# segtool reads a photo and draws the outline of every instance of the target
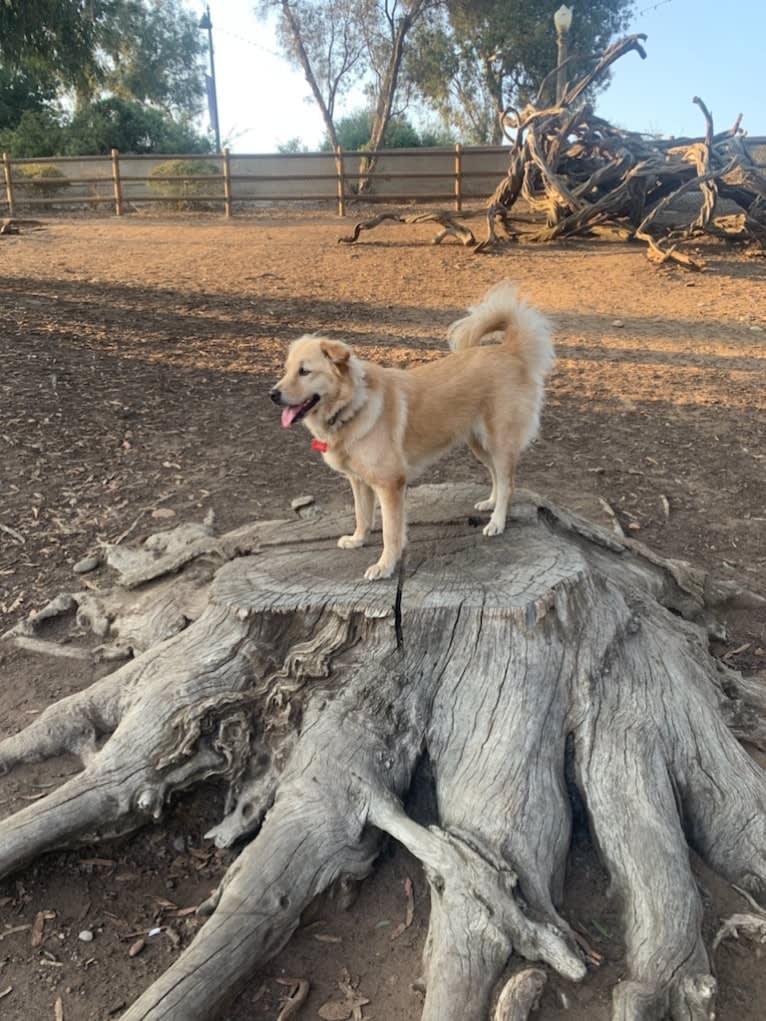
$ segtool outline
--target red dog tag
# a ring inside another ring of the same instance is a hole
[[[311,444],[311,449],[315,451],[323,453],[327,452],[328,448],[328,442],[322,441],[316,439],[312,439]]]

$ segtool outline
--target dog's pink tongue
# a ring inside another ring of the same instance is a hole
[[[283,428],[290,428],[299,412],[301,405],[296,406],[288,406],[283,409],[281,415],[281,421]]]

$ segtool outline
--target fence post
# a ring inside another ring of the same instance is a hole
[[[338,216],[345,216],[345,188],[344,169],[343,152],[342,147],[338,146],[335,152],[335,156],[337,180],[337,192]]]
[[[459,213],[462,209],[462,156],[463,148],[461,143],[456,143],[455,148],[455,170],[454,193],[455,208]]]
[[[113,180],[115,207],[115,214],[120,217],[123,213],[122,192],[119,162],[119,154],[117,148],[111,148],[112,175]]]
[[[228,147],[224,147],[222,151],[223,165],[224,209],[226,218],[231,218],[233,214],[232,205],[231,175],[230,172],[230,151]]]
[[[16,213],[11,162],[6,152],[3,152],[3,164],[7,203],[10,217],[14,217]]]

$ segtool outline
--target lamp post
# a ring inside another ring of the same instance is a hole
[[[562,4],[554,15],[554,22],[556,30],[557,46],[556,102],[560,103],[563,98],[567,83],[566,72],[563,66],[567,58],[567,38],[572,22],[572,9]]]
[[[208,107],[211,125],[215,134],[216,152],[220,154],[221,150],[220,129],[219,125],[217,96],[212,29],[212,23],[209,4],[207,5],[204,13],[200,19],[198,27],[208,31],[208,41],[210,68],[210,74],[205,76]]]

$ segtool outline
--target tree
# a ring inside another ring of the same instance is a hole
[[[54,155],[59,149],[61,113],[56,102],[58,94],[58,84],[49,68],[40,65],[37,61],[29,60],[25,69],[8,66],[0,66],[0,149],[17,158]]]
[[[371,90],[374,101],[374,112],[371,130],[370,147],[373,152],[382,146],[389,123],[397,111],[396,102],[401,82],[405,57],[412,33],[432,14],[441,7],[441,0],[369,0],[362,4],[362,15],[366,33],[368,55],[374,84]],[[372,161],[367,168],[372,168]]]
[[[199,147],[186,123],[200,111],[204,91],[201,59],[205,44],[194,17],[178,0],[167,0],[161,4],[143,0],[8,0],[0,5],[0,127],[15,153],[27,148],[34,127],[57,121],[65,132],[72,127],[66,150],[77,149],[77,139],[86,136],[83,152],[102,151],[102,141],[92,141],[97,124],[123,122],[117,135],[160,137],[178,151]],[[61,111],[59,102],[74,94],[76,115],[70,127]],[[145,105],[144,127],[139,129],[140,112],[129,104]],[[22,112],[27,116],[22,134],[18,134]]]
[[[71,121],[62,132],[63,155],[87,155],[108,154],[113,147],[124,153],[180,153],[209,151],[209,140],[197,133],[187,122],[177,121],[162,111],[132,100],[114,96],[94,101],[75,113]]]
[[[161,4],[144,2],[140,0],[122,0],[114,9],[112,16],[104,19],[99,26],[96,57],[97,63],[88,92],[81,92],[80,101],[90,100],[106,93],[120,98],[149,104],[177,118],[194,118],[200,111],[204,92],[202,59],[205,49],[203,36],[198,27],[197,18],[186,9],[180,0],[164,0]]]
[[[396,106],[406,48],[413,28],[443,0],[334,0],[326,4],[318,0],[262,0],[260,10],[264,14],[277,10],[279,39],[286,56],[301,67],[324,120],[327,135],[333,149],[339,145],[335,118],[338,99],[364,77],[372,103],[369,148],[375,150],[382,145],[391,119],[404,111]],[[367,170],[371,169],[371,162],[366,161]]]
[[[133,101],[112,96],[94,101],[68,116],[52,109],[25,111],[14,128],[0,129],[0,145],[12,158],[49,157],[60,155],[91,155],[108,154],[113,147],[124,153],[202,153],[210,151],[209,139],[198,133],[188,121],[177,120],[161,110]]]
[[[557,61],[553,14],[560,0],[449,0],[436,17],[420,24],[408,57],[407,73],[426,102],[432,105],[446,123],[453,125],[467,142],[499,144],[502,140],[501,115],[507,107],[522,104],[532,98]],[[587,66],[590,55],[603,49],[612,37],[627,26],[633,0],[596,0],[576,8],[569,36],[569,80],[578,76]]]
[[[405,115],[391,117],[383,141],[383,147],[388,148],[412,148],[424,146],[441,146],[451,144],[454,140],[444,131],[432,126],[427,126],[419,132]],[[368,150],[373,147],[371,142],[374,111],[370,109],[361,109],[342,118],[336,124],[336,136],[338,143],[344,150],[357,151]],[[331,150],[331,140],[326,137],[320,147],[321,152]]]
[[[766,600],[570,514],[532,493],[518,493],[508,530],[489,542],[478,529],[474,501],[486,492],[466,485],[419,487],[409,497],[411,559],[397,579],[371,584],[361,578],[369,553],[337,550],[337,535],[352,526],[348,515],[256,523],[216,537],[210,524],[178,526],[133,550],[111,547],[107,558],[119,581],[62,595],[8,636],[39,653],[73,654],[44,638],[52,618],[69,613],[74,629],[91,623],[105,660],[132,655],[120,668],[46,709],[24,729],[0,741],[0,773],[65,752],[81,758],[83,770],[0,822],[0,877],[52,849],[127,833],[160,815],[173,794],[217,775],[231,785],[221,821],[208,835],[220,846],[247,843],[201,912],[210,918],[169,969],[126,1010],[122,1021],[214,1021],[248,973],[274,956],[296,930],[310,901],[333,884],[347,896],[370,871],[387,833],[423,862],[431,896],[430,926],[423,963],[424,1021],[487,1021],[492,992],[511,954],[547,963],[568,982],[586,979],[576,928],[560,914],[575,818],[586,810],[591,832],[623,908],[627,974],[614,990],[614,1021],[713,1018],[716,985],[702,930],[702,901],[688,849],[757,898],[766,896],[766,773],[737,742],[737,736],[766,751],[764,689],[711,658],[707,645],[716,605],[763,606]],[[527,1018],[534,996],[521,1012],[517,975],[501,994],[514,1021]],[[405,808],[408,792],[420,797],[419,822]],[[523,973],[533,993],[546,980],[543,972]]]
[[[49,157],[61,154],[66,150],[64,140],[66,132],[57,115],[51,111],[46,109],[41,111],[25,111],[14,128],[0,129],[0,149],[13,158],[22,158]]]
[[[296,154],[309,152],[309,149],[300,136],[293,136],[285,141],[278,143],[276,147],[278,152],[284,154]]]
[[[52,109],[58,96],[58,85],[52,73],[47,69],[39,67],[31,60],[25,68],[17,68],[0,64],[0,130],[14,129],[18,125],[25,113],[41,114]]]
[[[68,0],[4,0],[0,5],[0,63],[7,67],[20,68],[33,59],[44,63],[49,69],[71,83],[76,79],[83,67],[93,55],[96,45],[96,31],[99,13],[103,7],[114,5],[111,0]]]
[[[276,11],[278,36],[284,53],[293,62],[301,67],[323,119],[328,137],[334,149],[338,146],[335,124],[337,102],[359,79],[363,69],[362,62],[364,42],[361,32],[357,5],[351,0],[333,0],[330,4],[318,0],[261,0],[258,9],[263,17]]]

